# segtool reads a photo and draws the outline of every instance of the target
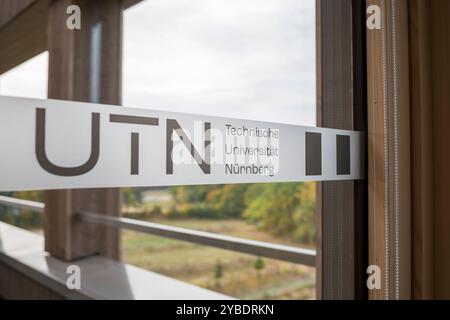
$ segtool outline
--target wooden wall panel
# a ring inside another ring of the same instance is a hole
[[[15,300],[19,299],[36,300],[60,300],[64,299],[63,297],[43,286],[14,269],[4,264],[0,263],[0,295],[5,299]]]
[[[383,24],[382,30],[367,30],[368,101],[368,129],[369,201],[369,264],[379,266],[382,274],[381,290],[371,290],[369,294],[372,299],[409,299],[411,295],[411,214],[410,147],[410,112],[408,26],[408,5],[406,0],[369,0],[367,5],[375,4],[381,7]]]
[[[433,147],[434,181],[433,185],[434,201],[434,237],[435,277],[434,281],[435,297],[441,299],[450,299],[450,207],[449,203],[450,195],[450,149],[449,145],[450,129],[450,65],[449,61],[450,53],[450,0],[433,0],[428,2],[430,6],[431,22],[431,60],[432,76],[431,80],[432,88],[433,114]]]
[[[446,0],[412,0],[407,2],[399,0],[369,1],[383,7],[384,29],[380,32],[368,31],[369,101],[369,172],[370,262],[382,266],[383,275],[383,290],[371,292],[371,297],[377,299],[389,298],[440,299],[450,299],[450,235],[448,228],[450,224],[450,209],[447,202],[450,196],[448,185],[450,179],[448,138],[450,134],[450,66],[448,59],[450,52],[450,2]],[[394,152],[394,129],[398,129],[398,159]],[[396,239],[395,233],[396,225],[401,235]],[[397,104],[397,122],[393,110]],[[399,169],[394,168],[396,162],[400,165]],[[395,187],[396,178],[399,188]],[[397,78],[393,78],[396,69]],[[398,211],[398,219],[394,216]],[[395,92],[398,98],[395,102]]]
[[[431,58],[430,15],[429,0],[410,0],[409,5],[410,79],[411,93],[411,134],[412,198],[412,298],[417,299],[430,299],[434,297],[434,251],[433,228],[434,215],[433,184],[433,137],[432,130],[433,126],[431,68],[430,69]]]

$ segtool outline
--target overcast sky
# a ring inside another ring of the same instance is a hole
[[[146,0],[126,11],[124,15],[123,62],[123,105],[129,106],[280,122],[315,126],[315,0]],[[46,98],[48,54],[44,53],[0,77],[0,94]]]

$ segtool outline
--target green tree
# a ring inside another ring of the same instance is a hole
[[[220,287],[220,282],[223,276],[223,266],[220,259],[218,259],[216,264],[214,268],[214,276],[216,283],[216,287]]]
[[[219,218],[240,217],[245,209],[246,206],[244,198],[249,185],[241,184],[235,184],[233,185],[192,186],[179,186],[171,188],[170,191],[175,201],[174,209],[176,214],[174,215],[215,218]]]
[[[303,185],[299,190],[298,197],[299,195],[300,204],[299,208],[294,212],[294,220],[297,226],[294,234],[295,238],[303,243],[308,244],[314,244],[316,239],[316,183],[308,182]]]
[[[247,188],[248,190],[248,185],[242,184],[234,184],[232,185],[225,185],[219,189],[211,190],[208,195],[208,199],[212,207],[217,214],[218,217],[226,218],[231,217],[240,217],[245,209],[245,204],[244,199]]]
[[[245,197],[246,206],[243,216],[249,221],[255,224],[262,229],[273,233],[277,235],[290,236],[303,243],[309,245],[314,243],[316,234],[315,217],[315,183],[309,182],[305,183],[278,183],[258,185],[252,185],[247,191]]]
[[[258,224],[262,229],[271,231],[276,234],[281,234],[285,235],[291,232],[295,229],[295,222],[293,219],[293,214],[299,204],[297,193],[299,184],[293,183],[274,183],[272,184],[265,184],[259,196],[254,199],[247,207],[244,212],[244,217],[253,222]]]
[[[17,191],[19,192],[14,192],[12,193],[12,197],[28,200],[40,202],[43,202],[44,200],[44,192],[40,191]]]
[[[278,235],[294,238],[304,244],[313,245],[316,237],[315,222],[315,183],[311,182],[304,183],[283,183],[249,184],[218,185],[206,186],[186,186],[174,187],[170,189],[175,201],[172,211],[172,216],[183,216],[217,218],[243,217],[260,228]]]
[[[170,192],[175,200],[176,204],[181,204],[192,203],[203,202],[207,200],[207,196],[208,192],[219,187],[215,185],[202,185],[198,186],[178,186],[170,188]]]
[[[265,262],[264,261],[261,257],[257,257],[255,261],[254,262],[253,266],[257,273],[258,279],[260,276],[260,274],[262,270],[263,270],[265,266]]]
[[[130,206],[137,206],[141,204],[142,204],[142,197],[141,190],[137,188],[126,187],[128,188],[123,188],[121,189],[122,199],[125,205]]]

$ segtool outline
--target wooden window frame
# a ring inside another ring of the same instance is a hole
[[[367,123],[367,109],[365,27],[365,1],[355,0],[317,0],[316,18],[317,34],[317,126],[322,127],[361,131],[366,133]],[[367,239],[367,180],[361,181],[329,182],[318,183],[317,194],[317,230],[316,295],[318,299],[367,299],[366,276],[368,246]]]

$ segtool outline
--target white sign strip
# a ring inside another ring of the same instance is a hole
[[[0,97],[0,191],[82,188],[122,187],[275,182],[351,180],[362,179],[364,174],[363,159],[363,134],[359,132],[298,126],[283,124],[178,113],[76,102],[5,97]]]

